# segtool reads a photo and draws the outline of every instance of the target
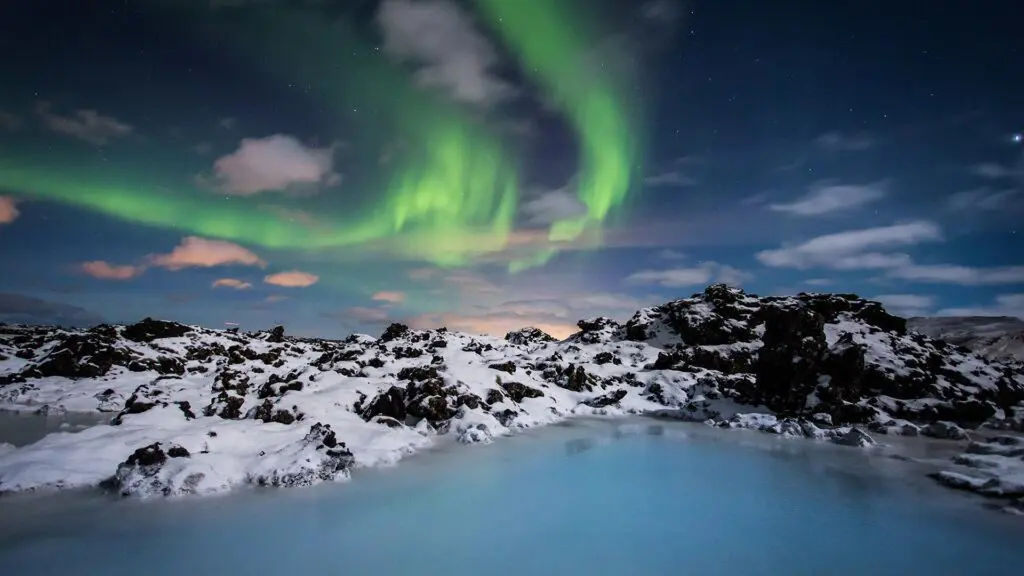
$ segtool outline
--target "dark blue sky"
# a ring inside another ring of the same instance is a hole
[[[879,298],[903,314],[1024,314],[1024,142],[1023,9],[1012,2],[828,2],[656,1],[637,3],[522,0],[534,22],[554,22],[518,44],[514,26],[494,17],[496,0],[98,1],[10,0],[0,11],[0,208],[0,319],[46,322],[70,317],[130,322],[148,314],[217,327],[227,322],[254,328],[282,322],[299,334],[338,336],[395,321],[497,332],[532,323],[562,334],[580,317],[602,314],[624,318],[640,307],[726,281],[759,293],[839,290]],[[617,196],[605,212],[587,189]],[[510,181],[514,209],[500,201]],[[572,222],[580,235],[558,236]]]

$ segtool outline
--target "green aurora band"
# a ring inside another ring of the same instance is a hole
[[[594,9],[593,0],[586,8],[572,7],[570,0],[475,0],[482,11],[520,58],[523,70],[533,74],[557,105],[571,120],[581,143],[581,166],[577,195],[588,210],[584,217],[557,221],[551,228],[549,238],[556,242],[575,239],[590,225],[599,226],[612,210],[623,203],[631,187],[631,170],[636,162],[637,150],[625,105],[625,91],[617,89],[599,62],[587,62],[586,57],[598,43],[597,34],[587,34],[586,15]]]
[[[275,202],[271,196],[226,198],[196,185],[169,189],[148,178],[131,178],[122,171],[94,167],[68,172],[36,157],[0,157],[0,190],[66,203],[133,222],[275,249],[312,250],[359,246],[447,267],[464,266],[510,247],[519,195],[518,167],[510,150],[467,111],[415,85],[403,68],[388,63],[352,30],[307,11],[271,8],[234,14],[240,17],[224,22],[211,13],[198,27],[200,33],[225,44],[279,80],[309,85],[312,99],[326,111],[338,134],[355,122],[362,137],[382,148],[397,133],[404,145],[376,187],[384,191],[364,206],[326,194],[292,201],[314,215],[315,225],[286,218],[266,208]],[[557,222],[549,229],[549,245],[519,247],[509,269],[513,272],[544,264],[555,254],[559,243],[575,240],[587,229],[594,230],[627,195],[634,154],[628,123],[615,89],[599,75],[580,76],[570,55],[585,53],[587,42],[571,28],[559,2],[536,0],[477,0],[521,58],[525,69],[535,69],[542,88],[547,89],[577,129],[583,151],[578,195],[587,208],[585,217]],[[365,108],[368,114],[351,116],[353,107]]]

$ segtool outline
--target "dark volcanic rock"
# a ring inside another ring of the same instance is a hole
[[[762,403],[785,416],[804,412],[807,396],[816,389],[826,347],[823,317],[812,310],[803,308],[766,307],[764,311],[766,316],[763,343],[755,366],[757,398],[744,399],[752,403]]]
[[[505,335],[505,340],[515,345],[528,345],[558,341],[554,337],[539,329],[530,327],[510,332]]]
[[[377,395],[367,406],[360,411],[360,416],[365,420],[369,421],[379,416],[382,416],[393,419],[399,422],[404,422],[407,415],[404,390],[396,386],[392,386],[386,391]]]
[[[602,408],[616,404],[622,400],[627,394],[627,390],[616,390],[616,391],[583,401],[585,405],[596,408]]]
[[[124,327],[121,335],[125,338],[137,342],[150,342],[157,339],[179,337],[183,336],[193,331],[192,328],[178,323],[153,319],[148,317],[141,321]]]
[[[517,403],[519,403],[526,398],[535,398],[544,396],[542,391],[517,382],[502,382],[501,386],[510,399]],[[490,395],[487,397],[490,399]]]

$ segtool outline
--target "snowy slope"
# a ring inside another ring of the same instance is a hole
[[[908,319],[908,327],[932,338],[940,339],[958,346],[963,346],[984,356],[998,360],[1014,360],[1024,362],[1024,320],[1011,317],[916,317]]]
[[[1024,407],[1024,372],[907,331],[904,320],[887,314],[879,304],[843,294],[761,298],[719,285],[688,298],[641,310],[623,325],[602,317],[579,322],[580,331],[561,343],[535,328],[510,333],[505,339],[392,325],[378,338],[356,334],[343,341],[290,338],[280,329],[244,334],[147,319],[136,324],[79,330],[17,326],[0,327],[0,408],[41,411],[97,411],[110,413],[112,422],[79,433],[55,433],[30,446],[0,452],[0,491],[101,485],[135,496],[213,493],[244,484],[296,486],[346,478],[353,467],[392,464],[411,452],[447,438],[464,443],[486,442],[520,428],[551,423],[576,415],[643,413],[861,446],[874,444],[869,434],[923,434],[960,440],[983,422],[1009,431],[1020,430]]]

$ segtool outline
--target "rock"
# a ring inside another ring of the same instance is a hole
[[[627,390],[617,390],[606,394],[586,400],[583,403],[588,406],[595,408],[601,408],[616,404],[622,400],[627,394]]]
[[[802,414],[806,408],[807,396],[816,388],[826,347],[824,331],[824,318],[810,309],[774,307],[770,306],[763,309],[766,318],[763,345],[759,351],[755,369],[756,380],[755,397],[742,399],[749,404],[761,403],[782,414]]]
[[[388,390],[377,395],[359,414],[363,419],[368,421],[380,416],[393,419],[399,422],[404,422],[407,416],[404,390],[396,386],[391,386]]]
[[[851,428],[847,433],[840,437],[833,439],[834,443],[845,446],[858,447],[867,447],[875,445],[875,442],[868,434],[857,428]]]
[[[517,382],[502,382],[501,386],[510,399],[517,404],[522,402],[525,398],[536,398],[544,396],[542,391]]]
[[[511,375],[516,373],[516,367],[515,363],[511,361],[507,361],[507,362],[491,364],[488,366],[490,369],[499,371],[507,373]]]
[[[285,330],[283,326],[278,325],[273,328],[268,335],[266,339],[267,342],[275,343],[279,343],[284,342],[284,338]]]
[[[965,440],[969,439],[968,433],[962,428],[954,423],[945,421],[939,421],[927,425],[919,430],[921,434],[933,438],[951,440]]]
[[[505,335],[505,340],[515,345],[525,346],[542,343],[551,342],[556,342],[557,339],[541,330],[533,327],[529,327],[520,330],[509,332]]]
[[[384,331],[380,339],[383,342],[387,342],[395,340],[404,336],[410,332],[409,327],[406,325],[398,323],[392,323]]]
[[[141,321],[124,327],[121,334],[125,338],[137,342],[150,342],[157,339],[180,337],[192,332],[192,328],[178,323],[152,319],[148,317]]]

